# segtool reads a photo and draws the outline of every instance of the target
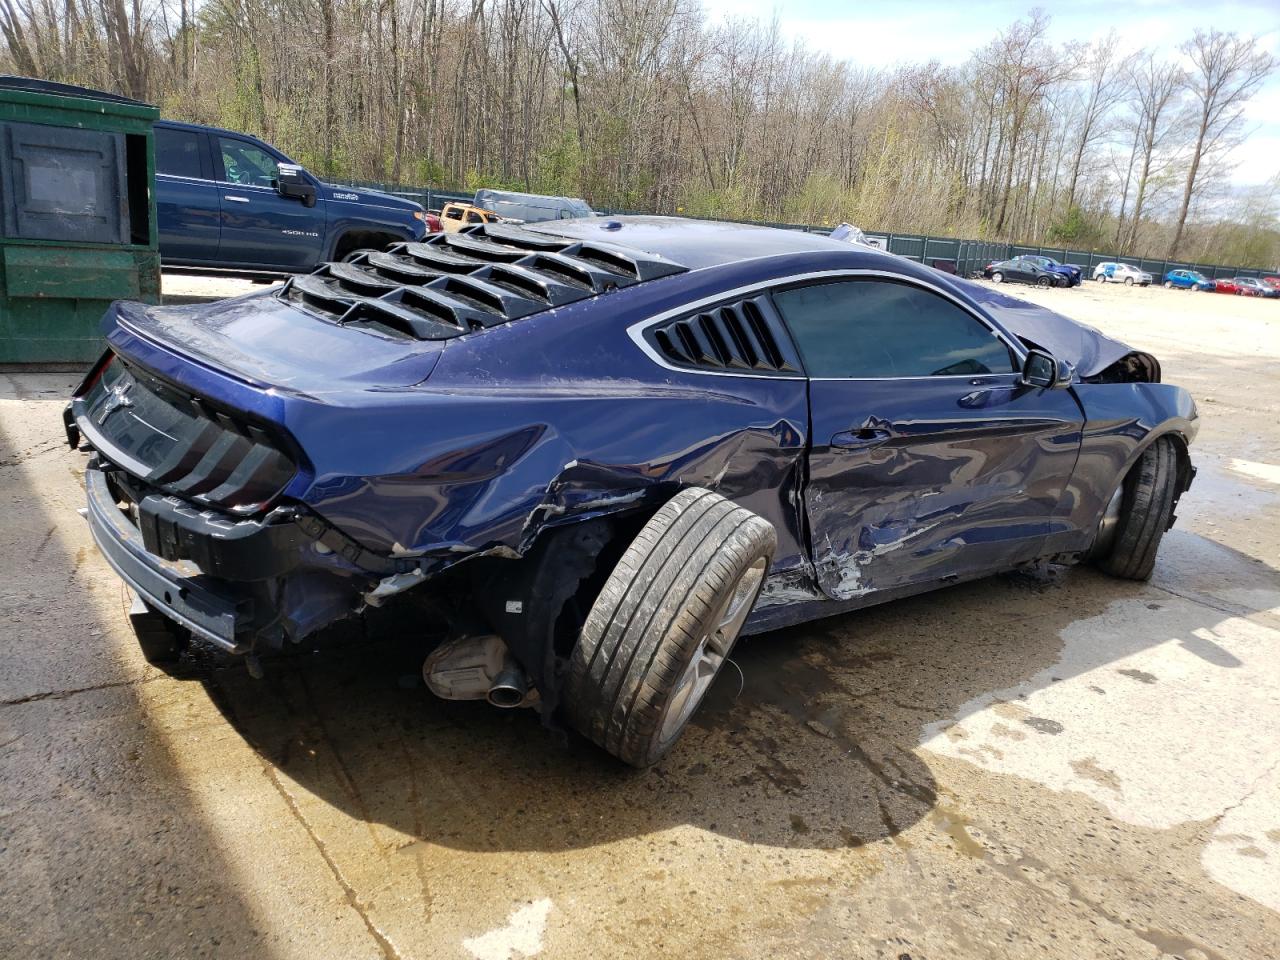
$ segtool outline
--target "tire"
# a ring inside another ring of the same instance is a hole
[[[1047,288],[1052,285],[1052,280],[1046,276],[1039,276],[1036,281],[1036,286],[1043,288]]]
[[[994,271],[991,276],[992,283],[1000,283],[1004,281],[1004,276],[1002,272],[998,271]]]
[[[1163,285],[1165,289],[1172,289],[1173,285],[1170,281],[1164,281]]]
[[[1099,274],[1095,276],[1095,280],[1101,283],[1105,283],[1107,278],[1105,274]]]
[[[565,682],[564,705],[570,723],[592,741],[627,764],[643,768],[659,760],[673,745],[723,665],[759,593],[777,542],[773,527],[759,516],[706,489],[690,488],[678,493],[651,518],[621,557],[590,610],[573,653]]]
[[[1170,438],[1159,438],[1145,451],[1126,477],[1118,494],[1119,500],[1113,531],[1107,536],[1105,513],[1099,528],[1099,538],[1105,542],[1095,544],[1091,558],[1105,572],[1115,577],[1144,581],[1151,577],[1158,547],[1164,533],[1171,526],[1173,510],[1178,497],[1177,455]]]

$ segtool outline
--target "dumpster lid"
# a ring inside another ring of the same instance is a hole
[[[0,89],[14,89],[47,94],[142,106],[151,106],[141,101],[107,92],[65,83],[20,76],[0,74]]]

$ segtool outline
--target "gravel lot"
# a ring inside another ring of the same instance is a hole
[[[1194,458],[1201,469],[1148,586],[1117,581],[1080,567],[1001,577],[746,641],[695,722],[667,762],[644,774],[629,773],[579,742],[556,743],[530,714],[436,701],[416,682],[417,656],[387,623],[336,638],[326,651],[268,662],[265,681],[209,652],[168,675],[144,664],[123,614],[122,590],[80,521],[82,458],[63,448],[59,412],[74,377],[57,374],[0,375],[0,957],[514,958],[547,957],[1159,958],[1250,959],[1280,956],[1280,302],[1091,285],[1072,290],[1011,289],[1157,353],[1169,380],[1191,388],[1204,418]]]

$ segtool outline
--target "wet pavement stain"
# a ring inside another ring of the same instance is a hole
[[[1157,677],[1150,673],[1136,669],[1120,669],[1115,672],[1145,684],[1153,684],[1157,682]]]
[[[1023,723],[1041,733],[1052,735],[1057,735],[1063,732],[1065,728],[1063,724],[1055,720],[1033,716],[1021,718]]]

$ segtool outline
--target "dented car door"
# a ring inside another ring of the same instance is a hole
[[[1083,415],[1071,390],[1030,387],[1021,383],[1022,348],[1002,338],[984,319],[942,290],[883,274],[821,281],[776,292],[774,299],[791,330],[810,377],[811,448],[806,503],[815,568],[822,591],[838,601],[918,583],[978,575],[1032,559],[1064,513],[1061,502],[1079,452]]]

